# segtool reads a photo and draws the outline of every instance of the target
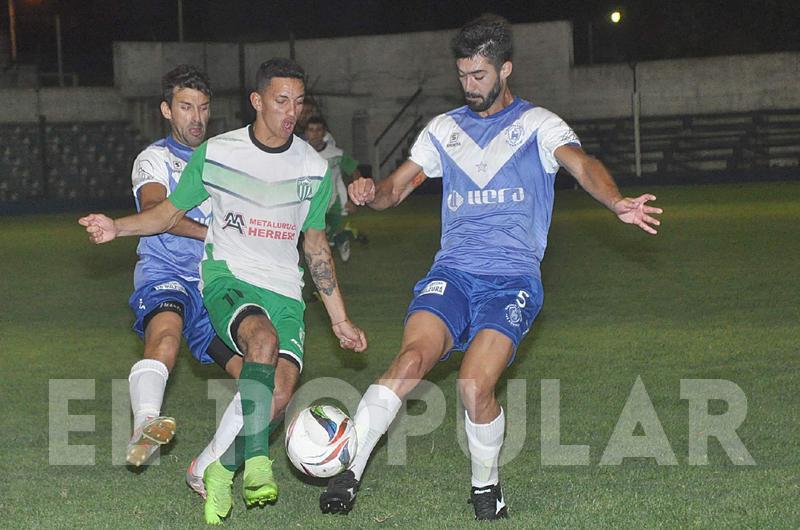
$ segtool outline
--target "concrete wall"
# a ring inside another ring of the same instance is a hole
[[[182,63],[192,64],[205,70],[211,78],[214,90],[221,93],[239,90],[239,45],[234,43],[186,43],[116,42],[113,47],[114,73],[114,84],[126,98],[148,97],[159,96],[161,77],[169,70]]]
[[[705,114],[791,108],[800,108],[800,53],[765,54],[643,62],[635,65],[637,85],[641,95],[642,115],[649,116],[684,114]],[[569,108],[565,116],[580,119],[630,116],[630,104],[634,83],[634,72],[630,65],[609,64],[603,65],[574,67],[571,71]]]
[[[296,41],[295,56],[308,72],[309,88],[318,97],[338,143],[364,161],[371,161],[371,144],[415,90],[421,86],[424,93],[382,143],[382,150],[392,146],[418,113],[427,117],[462,104],[461,97],[448,44],[455,30],[388,35]],[[777,54],[645,62],[635,65],[644,116],[727,112],[800,107],[800,53]],[[572,24],[562,21],[515,25],[515,54],[512,88],[515,93],[573,120],[630,116],[635,72],[627,63],[573,67]],[[125,97],[140,97],[157,93],[161,73],[178,62],[191,62],[207,68],[218,91],[237,91],[239,84],[239,46],[234,44],[120,43],[115,44],[115,80]],[[289,42],[251,43],[243,46],[245,86],[253,87],[256,68],[266,58],[290,55]],[[238,105],[224,105],[220,110],[215,102],[214,114],[233,124],[238,116]]]
[[[0,122],[37,122],[41,114],[47,121],[58,122],[83,121],[130,121],[129,103],[115,88],[44,88],[36,90],[28,89],[0,89]]]
[[[381,145],[386,151],[410,125],[414,115],[431,116],[463,103],[448,45],[454,30],[377,36],[302,40],[295,43],[296,58],[307,70],[310,90],[318,97],[338,143],[366,163],[372,160],[371,144],[404,103],[421,86],[424,93]],[[289,42],[256,43],[241,45],[233,43],[150,43],[136,42],[114,44],[115,90],[94,88],[23,90],[0,89],[0,121],[36,121],[40,113],[52,121],[132,120],[149,137],[163,129],[157,109],[161,75],[177,63],[193,63],[209,71],[216,94],[212,109],[215,129],[240,126],[240,63],[244,69],[245,87],[252,87],[258,64],[273,56],[289,56]],[[636,76],[641,96],[643,116],[800,108],[800,52],[645,62],[636,65]],[[515,93],[571,119],[581,119],[629,116],[635,72],[626,63],[573,67],[572,24],[563,21],[515,26],[515,58],[511,84]]]

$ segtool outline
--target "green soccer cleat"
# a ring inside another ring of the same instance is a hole
[[[272,472],[272,460],[265,456],[255,456],[245,460],[245,467],[243,479],[243,495],[245,503],[248,507],[263,506],[268,502],[276,502],[278,495],[278,487]]]
[[[212,525],[217,525],[222,524],[223,520],[228,517],[232,509],[232,487],[234,472],[228,470],[217,460],[208,466],[205,471],[203,477],[203,482],[205,486],[206,495],[204,506],[204,514],[205,522]]]
[[[135,430],[128,444],[126,452],[126,461],[130,464],[137,467],[143,465],[155,452],[160,446],[169,443],[175,435],[176,425],[174,418],[162,416],[147,419],[139,428]]]

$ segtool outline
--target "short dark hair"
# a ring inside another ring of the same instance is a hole
[[[305,84],[305,73],[302,67],[296,61],[286,58],[273,58],[260,65],[256,75],[256,91],[260,92],[270,84],[272,78],[295,78],[300,80]]]
[[[493,14],[485,14],[465,24],[458,32],[452,41],[451,48],[456,59],[471,58],[479,55],[485,57],[498,68],[504,63],[511,60],[513,51],[512,33],[510,23],[503,17]]]
[[[211,98],[213,92],[209,78],[206,73],[194,66],[186,64],[181,64],[176,67],[165,74],[162,79],[162,100],[171,105],[174,89],[179,88],[189,88],[197,90]]]
[[[321,124],[325,130],[329,130],[327,124],[325,120],[322,116],[317,115],[313,115],[307,120],[306,127],[307,127],[313,124]]]

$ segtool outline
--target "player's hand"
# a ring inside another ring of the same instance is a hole
[[[347,319],[332,326],[332,330],[338,339],[341,347],[345,349],[350,349],[357,352],[363,352],[367,347],[367,338],[363,331]]]
[[[649,214],[661,214],[664,210],[647,205],[647,202],[656,200],[655,196],[651,194],[645,194],[635,198],[623,198],[619,200],[614,204],[612,209],[619,219],[626,223],[636,225],[646,232],[653,235],[657,234],[657,230],[653,227],[658,227],[661,223],[659,219],[653,217]]]
[[[91,242],[97,244],[105,243],[114,239],[117,235],[117,230],[113,220],[102,214],[91,214],[78,220],[79,224],[85,227]]]
[[[375,181],[371,178],[359,178],[350,183],[348,187],[348,194],[353,203],[358,206],[362,206],[369,203],[375,199]]]

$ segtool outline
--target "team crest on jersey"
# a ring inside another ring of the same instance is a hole
[[[307,200],[311,198],[313,194],[313,189],[312,182],[310,178],[306,176],[297,179],[297,195],[299,200],[302,201]]]
[[[461,145],[460,137],[460,133],[458,132],[453,132],[450,137],[448,142],[446,146],[446,148],[451,148],[460,147]]]
[[[173,160],[173,169],[176,171],[181,171],[183,166],[183,162],[180,160]]]
[[[243,233],[244,222],[242,214],[231,212],[225,213],[223,229],[224,230],[228,228],[233,228],[237,230],[240,234],[244,234]]]
[[[507,144],[512,147],[516,147],[522,143],[524,134],[524,129],[519,123],[515,123],[510,126],[505,130]]]

